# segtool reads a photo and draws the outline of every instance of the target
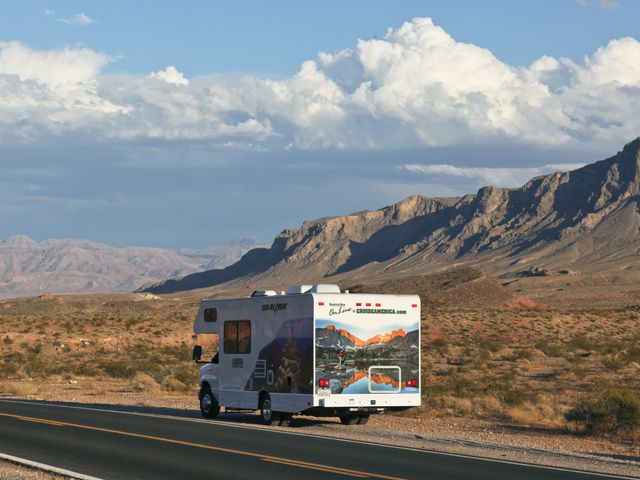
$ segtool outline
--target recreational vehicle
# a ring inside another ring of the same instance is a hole
[[[202,416],[215,419],[223,406],[226,411],[259,410],[265,424],[287,425],[294,414],[340,417],[342,424],[365,424],[371,414],[420,406],[420,298],[416,295],[390,295],[341,292],[337,285],[315,285],[296,285],[279,294],[273,291],[256,291],[251,297],[202,301],[194,323],[194,333],[202,335],[218,335],[218,351],[207,361],[202,360],[202,346],[194,346],[193,359],[201,364],[199,400]]]

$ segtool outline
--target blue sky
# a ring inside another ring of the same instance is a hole
[[[115,245],[204,246],[246,236],[268,241],[282,229],[298,226],[305,219],[381,207],[413,193],[444,197],[472,192],[483,185],[515,186],[536,175],[574,167],[611,155],[640,133],[636,112],[640,106],[640,37],[636,19],[640,17],[640,2],[605,0],[504,1],[412,2],[170,2],[3,2],[0,26],[0,238],[23,232],[37,239],[56,237],[86,238]]]
[[[459,41],[470,42],[489,49],[500,59],[512,65],[526,65],[543,55],[565,56],[578,60],[615,37],[637,36],[640,5],[632,0],[613,2],[611,9],[603,8],[597,0],[589,0],[584,7],[574,0],[545,0],[521,2],[511,0],[459,1],[347,1],[302,2],[298,0],[218,2],[157,2],[148,0],[135,2],[39,1],[3,2],[0,30],[4,40],[20,40],[42,49],[82,43],[93,49],[122,57],[106,70],[144,75],[172,63],[190,77],[212,73],[238,72],[272,76],[293,74],[303,61],[312,58],[320,51],[335,51],[350,47],[360,38],[382,37],[388,28],[398,26],[414,17],[430,17]],[[97,22],[88,28],[73,28],[42,13],[47,9],[54,10],[58,18],[70,18],[82,11]]]

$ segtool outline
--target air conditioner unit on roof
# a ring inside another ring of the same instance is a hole
[[[338,285],[332,284],[315,284],[310,290],[311,293],[341,293],[340,288]]]
[[[255,297],[274,296],[278,294],[275,291],[271,290],[265,290],[259,291],[257,290],[252,293],[251,297]]]
[[[302,294],[306,293],[312,289],[313,285],[308,285],[301,284],[297,285],[293,285],[289,287],[286,291],[286,294],[289,295],[298,294]]]

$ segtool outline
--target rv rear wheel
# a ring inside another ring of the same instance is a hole
[[[360,425],[363,425],[367,423],[369,420],[369,415],[360,415],[359,417],[358,415],[358,419],[357,423]]]
[[[281,413],[280,416],[280,420],[279,425],[282,426],[290,426],[290,425],[292,418],[292,414],[288,413]]]
[[[209,386],[205,385],[201,389],[199,394],[201,414],[206,418],[216,418],[220,411],[220,407],[216,399],[213,395]]]
[[[340,418],[340,422],[344,425],[354,425],[358,423],[359,417],[355,415],[351,415],[349,414],[347,415],[343,415],[338,418]]]

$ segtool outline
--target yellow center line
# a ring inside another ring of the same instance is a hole
[[[257,458],[275,463],[281,463],[308,469],[316,470],[320,470],[332,473],[338,473],[363,478],[378,478],[386,480],[405,480],[401,478],[338,467],[331,466],[281,457],[266,455],[247,451],[185,441],[150,435],[135,433],[112,429],[81,424],[71,423],[5,413],[0,413],[0,416],[33,422],[59,426],[65,426],[89,430],[116,434],[124,436],[139,438],[199,448],[221,452]]]
[[[363,474],[351,473],[338,468],[318,467],[306,465],[301,465],[297,462],[293,461],[288,461],[263,458],[262,460],[269,462],[274,463],[285,465],[294,466],[310,469],[317,470],[330,473],[335,473],[358,478],[371,478]]]
[[[31,417],[29,417],[17,416],[18,419],[35,423],[39,423],[58,426],[64,426],[64,423],[59,422],[45,419],[38,419]]]

